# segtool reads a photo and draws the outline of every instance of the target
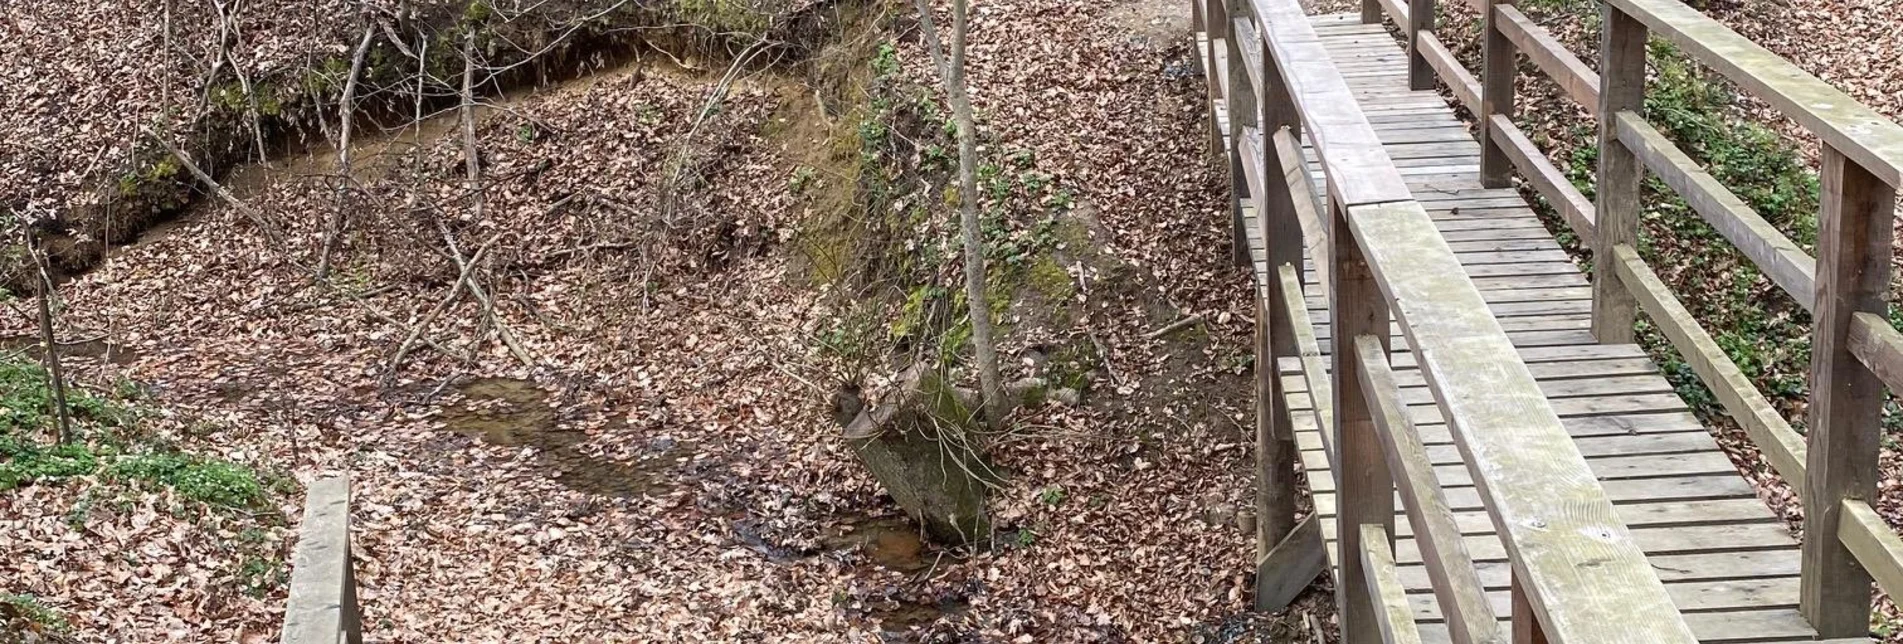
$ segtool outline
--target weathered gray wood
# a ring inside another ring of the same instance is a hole
[[[1613,248],[1619,281],[1632,289],[1644,311],[1748,435],[1774,469],[1795,487],[1804,480],[1806,450],[1803,437],[1794,430],[1689,312],[1679,302],[1631,246],[1620,245]]]
[[[1527,577],[1530,596],[1555,642],[1691,642],[1693,638],[1581,455],[1495,321],[1424,210],[1412,203],[1351,208],[1346,223],[1408,331],[1408,338],[1457,434],[1496,527]]]
[[[1412,0],[1378,0],[1386,17],[1394,23],[1402,31],[1404,39],[1407,34],[1410,10],[1409,4]],[[1391,54],[1391,50],[1377,50],[1380,54],[1368,57],[1372,58],[1385,58]],[[1344,65],[1349,63],[1341,56],[1335,56],[1338,65]],[[1379,37],[1385,37],[1387,33],[1383,32],[1374,36]],[[1331,54],[1340,50],[1331,47]],[[1372,42],[1380,42],[1386,39],[1381,38]],[[1330,39],[1331,44],[1337,40]]]
[[[1767,50],[1692,7],[1673,0],[1608,0],[1611,6],[1645,24],[1705,64],[1820,137],[1824,143],[1866,169],[1879,182],[1892,187],[1903,185],[1903,127],[1774,53]]]
[[[1469,105],[1479,120],[1478,136],[1482,149],[1480,180],[1483,186],[1491,188],[1509,188],[1511,168],[1509,154],[1504,148],[1504,143],[1488,124],[1497,116],[1509,123],[1516,111],[1515,102],[1517,72],[1515,45],[1501,29],[1496,7],[1512,9],[1511,0],[1482,0],[1486,5],[1482,12],[1482,62],[1480,99],[1477,105]]]
[[[1552,34],[1515,7],[1508,5],[1500,5],[1495,8],[1495,22],[1501,34],[1511,42],[1565,91],[1574,100],[1595,116],[1599,114],[1599,75],[1575,56]]]
[[[1319,515],[1311,514],[1293,528],[1286,537],[1257,560],[1255,610],[1259,612],[1275,612],[1286,608],[1327,567],[1326,554]]]
[[[1747,204],[1726,188],[1637,113],[1622,110],[1612,116],[1618,137],[1631,150],[1665,183],[1686,200],[1688,204],[1787,293],[1808,310],[1813,306],[1816,261]]]
[[[1602,343],[1623,344],[1634,342],[1636,302],[1631,292],[1618,283],[1612,248],[1619,245],[1638,245],[1642,167],[1636,154],[1619,139],[1612,119],[1600,119],[1598,136],[1599,152],[1596,188],[1593,285],[1594,313],[1593,335]],[[1602,83],[1599,114],[1609,114],[1642,108],[1646,68],[1646,26],[1608,5],[1602,5],[1601,62]]]
[[[1381,525],[1360,525],[1362,547],[1359,558],[1362,570],[1368,575],[1367,585],[1368,601],[1376,607],[1373,616],[1379,628],[1379,641],[1388,644],[1418,644],[1422,641],[1403,587],[1397,574],[1387,535]]]
[[[1260,99],[1265,89],[1265,69],[1261,52],[1262,42],[1252,20],[1245,15],[1249,10],[1245,3],[1240,3],[1239,14],[1232,10],[1232,32],[1235,36],[1232,42],[1239,50],[1239,55],[1236,61],[1245,72],[1249,91],[1255,98]]]
[[[1301,163],[1300,145],[1291,130],[1284,128],[1275,131],[1272,137],[1278,162],[1286,169],[1284,179],[1287,184],[1298,226],[1292,229],[1277,228],[1275,234],[1285,239],[1300,239],[1318,265],[1317,280],[1327,284],[1326,268],[1329,264],[1327,250],[1326,229],[1322,222],[1323,202],[1321,196],[1312,189],[1314,179],[1309,175],[1306,163]],[[1301,248],[1296,248],[1293,255],[1278,263],[1292,263],[1300,258]]]
[[[1262,193],[1250,191],[1259,187],[1265,173],[1260,149],[1247,149],[1242,145],[1245,131],[1259,126],[1261,114],[1257,99],[1257,88],[1262,87],[1261,76],[1266,71],[1258,70],[1252,79],[1247,62],[1252,56],[1244,41],[1259,41],[1247,17],[1249,11],[1248,0],[1226,0],[1225,15],[1230,17],[1229,32],[1224,40],[1228,64],[1225,69],[1230,90],[1224,92],[1230,121],[1228,129],[1235,141],[1229,148],[1231,186],[1232,264],[1239,266],[1248,266],[1247,232],[1243,225],[1242,207]],[[1255,181],[1240,180],[1247,177]]]
[[[1218,80],[1218,43],[1215,39],[1221,30],[1210,27],[1219,11],[1213,8],[1220,0],[1190,0],[1192,7],[1192,19],[1198,33],[1197,47],[1199,63],[1205,75],[1205,84],[1211,105],[1221,102],[1220,88],[1223,81]],[[1217,119],[1212,116],[1209,122],[1209,154],[1211,159],[1222,159],[1226,153],[1223,133]]]
[[[1427,64],[1437,72],[1441,80],[1446,83],[1460,105],[1472,108],[1480,104],[1481,84],[1459,62],[1448,48],[1432,33],[1424,33],[1419,36],[1419,52]]]
[[[1297,480],[1294,467],[1297,450],[1289,417],[1272,365],[1277,357],[1298,355],[1301,347],[1287,313],[1277,314],[1277,309],[1289,306],[1279,275],[1268,275],[1263,279],[1264,295],[1262,316],[1265,320],[1262,360],[1258,375],[1258,393],[1269,397],[1259,401],[1257,451],[1259,455],[1257,540],[1260,555],[1272,544],[1285,541],[1293,527]],[[1272,59],[1272,50],[1258,41],[1258,47],[1249,53],[1263,71],[1261,123],[1279,142],[1253,141],[1263,156],[1264,184],[1260,191],[1258,232],[1264,244],[1264,264],[1270,268],[1292,263],[1299,272],[1304,236],[1299,214],[1315,205],[1308,191],[1298,154],[1293,161],[1283,152],[1280,139],[1291,138],[1294,130],[1302,127],[1298,110]]]
[[[313,482],[307,490],[306,507],[293,560],[287,607],[280,641],[286,644],[358,644],[361,640],[349,535],[349,483],[347,477],[335,476]]]
[[[1285,299],[1284,310],[1290,319],[1289,323],[1301,363],[1305,384],[1302,390],[1310,393],[1319,404],[1316,409],[1316,414],[1323,427],[1331,427],[1334,416],[1332,386],[1328,374],[1325,359],[1315,335],[1314,328],[1307,323],[1299,298],[1301,290],[1296,282],[1298,278],[1292,266],[1285,264],[1277,268],[1277,275],[1281,285],[1280,292]]]
[[[1533,142],[1525,136],[1521,130],[1503,115],[1495,115],[1487,120],[1487,130],[1499,149],[1528,179],[1539,193],[1559,212],[1568,225],[1583,239],[1594,239],[1596,208],[1565,176]]]
[[[1406,25],[1404,32],[1407,37],[1407,41],[1409,88],[1413,90],[1434,90],[1435,84],[1433,72],[1423,54],[1422,41],[1423,37],[1432,37],[1435,28],[1436,16],[1435,0],[1409,0],[1407,16],[1396,20],[1396,24]]]
[[[1355,350],[1338,350],[1332,356],[1334,427],[1334,446],[1341,466],[1336,471],[1343,502],[1342,524],[1352,526],[1372,524],[1385,534],[1392,534],[1394,485],[1376,432],[1370,393],[1363,385],[1362,364]],[[1356,349],[1385,361],[1390,315],[1380,287],[1348,220],[1349,212],[1336,206],[1331,231],[1333,268],[1331,333],[1367,345]],[[1342,567],[1338,598],[1344,644],[1371,644],[1379,642],[1379,634],[1369,629],[1380,609],[1368,600],[1369,575],[1358,556],[1337,560]],[[1343,540],[1344,551],[1352,553],[1365,548],[1358,532],[1350,531]]]
[[[1497,619],[1486,600],[1455,519],[1447,504],[1435,471],[1415,428],[1398,398],[1401,392],[1380,345],[1370,340],[1357,343],[1363,390],[1372,396],[1374,426],[1380,439],[1388,470],[1394,480],[1411,526],[1420,526],[1416,536],[1436,594],[1442,606],[1450,606],[1458,619],[1451,620],[1451,631],[1457,644],[1499,641]]]
[[[1396,172],[1378,138],[1356,104],[1344,79],[1337,73],[1297,0],[1251,0],[1270,44],[1271,56],[1303,118],[1308,141],[1320,150],[1330,188],[1328,192],[1347,205],[1405,200],[1412,196]]]
[[[1893,392],[1903,392],[1903,336],[1882,315],[1860,312],[1853,315],[1848,343],[1851,353]]]
[[[1871,576],[1838,538],[1843,499],[1875,499],[1883,399],[1882,382],[1851,355],[1848,338],[1855,313],[1885,314],[1883,295],[1889,278],[1895,191],[1829,144],[1823,146],[1818,274],[1813,332],[1808,468],[1804,502],[1807,513],[1801,610],[1823,637],[1847,637],[1864,633],[1868,628]]]
[[[1846,499],[1842,505],[1838,535],[1842,543],[1871,575],[1882,590],[1893,597],[1903,592],[1903,542],[1881,517],[1864,500]]]

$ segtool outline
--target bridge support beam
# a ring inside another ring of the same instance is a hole
[[[1364,385],[1363,368],[1356,346],[1369,342],[1385,360],[1390,348],[1390,315],[1384,296],[1363,251],[1351,233],[1350,208],[1331,198],[1332,223],[1330,239],[1334,264],[1330,273],[1334,282],[1331,327],[1336,349],[1331,352],[1332,364],[1334,423],[1338,491],[1338,526],[1350,526],[1338,532],[1339,571],[1337,597],[1343,644],[1381,644],[1383,638],[1377,627],[1377,610],[1368,592],[1369,577],[1358,554],[1365,548],[1360,531],[1352,526],[1378,525],[1392,538],[1395,523],[1394,486],[1375,425],[1373,409]]]
[[[1849,341],[1852,317],[1860,311],[1886,317],[1884,294],[1889,282],[1896,191],[1827,142],[1823,147],[1812,368],[1804,507],[1806,516],[1802,555],[1800,610],[1822,638],[1865,637],[1869,628],[1872,576],[1838,537],[1844,499],[1876,500],[1884,383],[1852,355]]]
[[[1244,163],[1260,169],[1262,162],[1261,158],[1244,158],[1240,140],[1249,129],[1258,127],[1260,110],[1244,58],[1248,50],[1240,40],[1244,35],[1235,31],[1232,20],[1234,16],[1247,16],[1253,11],[1247,0],[1228,0],[1224,12],[1224,26],[1229,94],[1225,98],[1229,116],[1229,143],[1227,151],[1231,182],[1232,260],[1236,266],[1250,266],[1251,262],[1247,233],[1244,227],[1243,206],[1252,200],[1245,172]],[[1258,42],[1255,49],[1266,48]]]
[[[1492,188],[1508,187],[1513,165],[1501,142],[1490,125],[1492,115],[1499,114],[1511,119],[1516,113],[1515,103],[1518,54],[1512,42],[1497,24],[1498,16],[1495,7],[1503,4],[1510,5],[1512,0],[1485,0],[1482,32],[1483,57],[1481,79],[1482,89],[1477,121],[1482,126],[1478,128],[1481,146],[1480,181],[1483,187]]]
[[[1638,248],[1641,180],[1644,169],[1635,153],[1618,138],[1616,126],[1618,112],[1642,110],[1646,65],[1647,28],[1640,21],[1609,5],[1603,5],[1599,147],[1592,288],[1592,334],[1601,344],[1628,344],[1635,341],[1636,298],[1617,277],[1614,247],[1623,244]]]

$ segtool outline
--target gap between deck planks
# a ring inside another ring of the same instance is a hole
[[[1633,345],[1598,345],[1589,333],[1590,284],[1515,189],[1482,189],[1477,178],[1479,147],[1468,128],[1435,92],[1407,90],[1404,52],[1381,26],[1361,25],[1353,14],[1312,17],[1318,33],[1418,201],[1428,210],[1517,348],[1695,633],[1705,642],[1814,641],[1815,633],[1797,612],[1798,542],[1764,504],[1642,350]],[[1481,578],[1500,614],[1507,614],[1509,572],[1504,553],[1460,454],[1397,328],[1392,359],[1408,412],[1417,424]],[[1335,503],[1331,460],[1296,358],[1285,358],[1277,365],[1295,421],[1300,455],[1334,561]],[[1395,546],[1400,575],[1426,642],[1450,641],[1405,515],[1397,513]],[[1305,273],[1307,312],[1323,351],[1332,351],[1325,296],[1310,257]],[[1270,275],[1253,210],[1245,208],[1256,279]],[[1318,193],[1326,182],[1312,148],[1304,147]]]

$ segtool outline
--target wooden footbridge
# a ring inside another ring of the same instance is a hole
[[[1258,330],[1258,388],[1258,604],[1274,609],[1325,568],[1333,573],[1345,642],[1701,642],[1869,641],[1873,580],[1893,594],[1903,590],[1903,544],[1867,503],[1875,497],[1883,389],[1903,390],[1903,339],[1885,319],[1895,192],[1903,180],[1903,128],[1677,0],[1606,0],[1597,73],[1511,3],[1472,0],[1483,19],[1484,64],[1476,77],[1434,36],[1434,0],[1365,0],[1359,15],[1306,15],[1296,0],[1194,0],[1200,52],[1212,99],[1211,139],[1231,169],[1238,259],[1254,266]],[[1638,255],[1640,182],[1647,170],[1686,199],[1694,210],[1815,316],[1811,395],[1807,435],[1793,431]],[[1665,39],[1815,134],[1822,142],[1819,258],[1809,257],[1644,120],[1642,109],[1648,36]],[[1635,316],[1642,312],[1671,341],[1783,478],[1798,488],[1809,520],[1801,542],[1770,512],[1634,340]],[[1551,77],[1597,119],[1600,151],[1595,203],[1580,194],[1514,123],[1514,79],[1522,59]],[[1591,280],[1573,263],[1510,182],[1515,175],[1554,207],[1592,253]],[[1304,469],[1316,512],[1297,523],[1294,462]],[[1476,119],[1465,123],[1436,89],[1441,84]]]

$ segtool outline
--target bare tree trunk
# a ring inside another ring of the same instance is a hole
[[[475,124],[474,70],[476,66],[474,44],[475,35],[472,31],[465,39],[463,47],[465,62],[462,81],[461,125],[465,148],[465,166],[467,182],[473,201],[472,206],[474,220],[481,221],[486,201],[482,186],[482,169]],[[521,344],[507,324],[496,314],[493,301],[473,274],[466,282],[470,292],[479,302],[484,320],[494,328],[508,351],[526,366],[536,366],[535,360]],[[439,229],[459,268],[459,273],[469,273],[474,270],[473,264],[467,263],[448,228],[438,222]]]
[[[340,177],[337,193],[337,203],[326,224],[314,280],[321,282],[327,277],[330,259],[341,236],[352,182],[351,165],[351,142],[355,94],[359,77],[376,30],[375,19],[367,19],[364,34],[354,53],[352,65],[340,101],[340,135],[337,145]]]
[[[58,426],[57,442],[62,445],[71,442],[73,435],[67,398],[64,388],[63,370],[55,338],[50,300],[54,289],[43,250],[29,228],[23,224],[20,228],[40,278],[37,299],[42,360],[49,374]]]
[[[968,31],[968,0],[953,0],[953,18],[950,60],[942,52],[929,0],[917,0],[924,38],[943,82],[958,130],[960,166],[960,202],[967,296],[975,355],[979,369],[980,383],[987,424],[994,426],[1001,425],[1008,410],[992,336],[991,309],[986,287],[984,248],[980,227],[978,204],[980,198],[976,178],[977,161],[975,122],[964,79],[966,35]]]

